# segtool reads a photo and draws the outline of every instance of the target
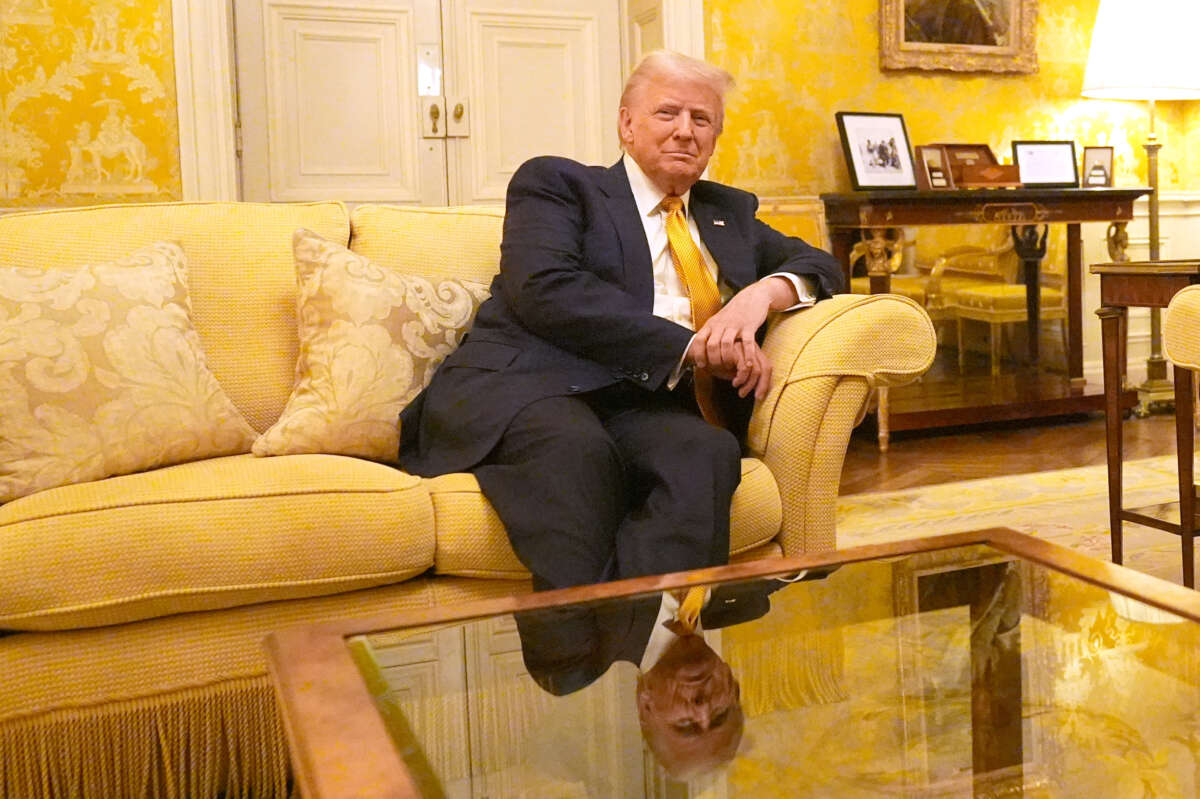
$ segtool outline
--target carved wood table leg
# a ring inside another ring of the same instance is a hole
[[[1122,472],[1123,456],[1122,423],[1120,400],[1124,369],[1120,359],[1122,331],[1126,308],[1105,306],[1096,311],[1101,321],[1103,353],[1103,372],[1104,378],[1109,512],[1112,556],[1113,562],[1119,564],[1123,562],[1122,541],[1122,494],[1123,476]]]
[[[1021,259],[1026,293],[1028,344],[1028,353],[1031,364],[1036,365],[1039,359],[1040,317],[1040,266],[1046,252],[1046,243],[1049,226],[1044,224],[1039,235],[1038,225],[1014,225],[1011,229],[1015,251]]]
[[[1192,371],[1175,365],[1173,369],[1175,398],[1178,478],[1180,497],[1180,532],[1182,544],[1182,579],[1185,586],[1194,588],[1195,491],[1193,473],[1194,441]]]

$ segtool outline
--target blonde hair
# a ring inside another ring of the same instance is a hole
[[[723,125],[724,101],[725,95],[735,84],[733,76],[725,70],[709,63],[674,51],[664,50],[655,50],[646,55],[633,70],[625,84],[620,100],[620,107],[628,107],[633,98],[643,87],[657,79],[665,77],[680,78],[705,85],[715,93],[719,99],[717,126],[718,133]]]

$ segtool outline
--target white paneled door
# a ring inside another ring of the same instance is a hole
[[[609,163],[617,157],[616,112],[622,78],[621,24],[617,0],[234,0],[243,199],[269,201],[327,199],[433,205],[501,202],[510,176],[523,160],[538,154],[562,154],[589,163]]]

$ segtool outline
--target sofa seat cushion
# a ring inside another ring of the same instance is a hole
[[[509,579],[526,577],[529,573],[510,546],[506,532],[496,513],[481,492],[474,474],[454,473],[433,478],[427,481],[432,499],[436,521],[437,539],[435,570],[438,574]],[[768,544],[779,534],[782,522],[782,507],[778,486],[771,472],[760,460],[745,457],[742,461],[742,480],[733,498],[730,549],[733,556]]]
[[[917,276],[891,275],[890,280],[890,287],[889,292],[910,298],[920,304],[925,305],[927,301],[927,290],[928,276]],[[858,294],[871,294],[869,277],[853,277],[850,282],[851,293]]]
[[[1022,284],[989,283],[982,285],[957,288],[954,294],[954,305],[960,308],[1002,312],[1020,312],[1026,310],[1026,287]],[[1062,291],[1053,287],[1043,286],[1039,288],[1041,293],[1041,303],[1043,307],[1062,307],[1064,303],[1064,296]]]
[[[434,517],[430,494],[421,479],[381,464],[332,455],[300,455],[266,459],[240,455],[183,464],[148,472],[42,491],[0,507],[0,629],[53,630],[114,624],[178,613],[329,594],[401,581],[430,568],[434,554]]]

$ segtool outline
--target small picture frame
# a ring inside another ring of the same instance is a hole
[[[1085,146],[1083,154],[1083,165],[1081,177],[1083,187],[1111,187],[1113,183],[1113,158],[1114,148],[1110,146]]]
[[[901,114],[839,111],[835,114],[844,155],[854,190],[891,189],[917,189],[917,179],[904,120]]]
[[[918,145],[915,149],[916,168],[918,188],[922,190],[947,190],[956,188],[950,165],[949,159],[945,150],[941,145]]]
[[[1063,188],[1079,186],[1078,163],[1076,157],[1074,141],[1048,141],[1014,140],[1012,144],[1013,162],[1018,166],[1020,182],[1026,187]]]

